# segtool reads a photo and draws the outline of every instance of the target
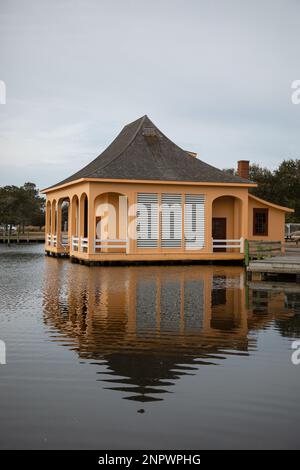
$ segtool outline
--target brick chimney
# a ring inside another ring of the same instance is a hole
[[[239,160],[238,163],[238,167],[237,172],[240,177],[245,179],[249,179],[249,161],[247,160]]]

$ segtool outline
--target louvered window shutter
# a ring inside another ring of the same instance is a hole
[[[137,247],[142,248],[154,248],[158,246],[158,213],[159,215],[158,206],[158,195],[155,193],[137,193],[137,228],[136,226],[137,233]]]
[[[181,194],[162,194],[161,201],[161,248],[174,248],[181,247],[182,243],[182,198]]]
[[[184,217],[184,224],[185,246],[187,250],[200,249],[204,247],[205,237],[205,196],[202,194],[188,194],[185,196]]]

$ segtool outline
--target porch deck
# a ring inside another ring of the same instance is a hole
[[[107,263],[133,264],[137,263],[142,264],[155,264],[160,263],[164,264],[173,263],[185,263],[202,262],[238,261],[243,262],[244,256],[239,253],[214,253],[184,254],[170,253],[148,254],[137,254],[115,253],[101,253],[103,254],[88,255],[80,254],[75,257],[71,255],[71,259],[80,261],[86,264],[105,264]]]
[[[180,264],[184,263],[188,264],[198,262],[227,262],[238,262],[242,263],[244,259],[244,255],[240,253],[227,252],[221,253],[201,253],[183,254],[171,253],[147,254],[106,253],[92,254],[80,253],[72,254],[60,252],[60,253],[47,249],[45,254],[56,256],[68,256],[73,262],[77,262],[88,265],[123,264]]]

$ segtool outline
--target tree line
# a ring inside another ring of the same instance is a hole
[[[13,227],[17,228],[18,232],[24,232],[26,226],[30,225],[38,227],[41,229],[45,223],[45,199],[39,196],[39,191],[34,183],[27,182],[22,186],[6,186],[0,187],[0,226],[7,231],[11,232]]]
[[[293,208],[295,212],[287,215],[287,222],[296,222],[300,223],[300,159],[288,159],[283,161],[276,169],[272,170],[257,164],[250,165],[250,179],[258,184],[258,188],[251,188],[250,192],[256,196],[279,205]],[[224,170],[232,174],[236,174],[236,170],[231,169]]]

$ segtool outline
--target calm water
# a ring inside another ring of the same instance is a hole
[[[58,260],[44,257],[42,246],[0,248],[0,338],[7,343],[7,365],[0,365],[0,448],[96,448],[101,449],[134,448],[299,448],[300,403],[300,366],[291,364],[292,341],[300,338],[300,295],[292,291],[253,290],[245,288],[243,268],[237,267],[188,266],[172,267],[86,267],[72,264],[67,260]]]

